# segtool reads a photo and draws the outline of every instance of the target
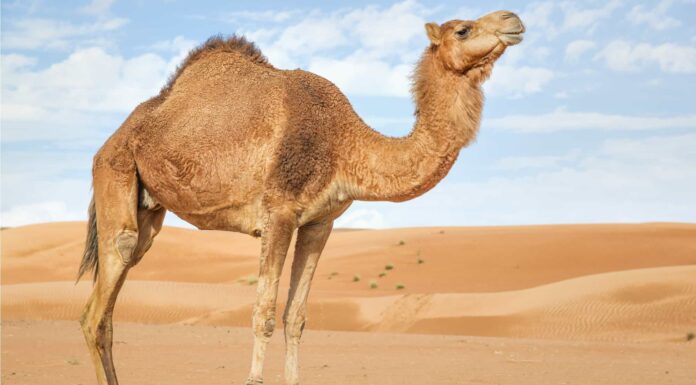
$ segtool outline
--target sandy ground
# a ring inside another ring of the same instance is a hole
[[[537,340],[482,337],[408,335],[404,334],[310,331],[305,335],[302,347],[301,366],[304,384],[404,384],[504,384],[531,385],[546,384],[631,385],[692,384],[695,377],[696,348],[688,344],[621,343]],[[252,334],[245,328],[167,325],[142,325],[125,323],[116,325],[114,352],[121,384],[242,384],[248,370]],[[82,342],[81,332],[75,322],[57,321],[8,321],[3,324],[3,384],[11,385],[34,384],[89,384],[94,382],[91,362]],[[276,336],[270,345],[266,370],[266,384],[282,384],[283,353],[282,336]]]
[[[651,223],[632,225],[590,225],[430,228],[333,232],[319,266],[310,299],[308,324],[302,352],[302,375],[306,383],[343,384],[470,384],[690,384],[696,376],[696,339],[687,342],[687,333],[696,333],[696,224]],[[258,266],[259,240],[237,234],[165,228],[146,257],[130,274],[115,310],[116,361],[123,384],[240,383],[246,373],[251,349],[250,314],[255,294],[254,279]],[[83,245],[85,223],[44,224],[2,230],[2,382],[9,384],[89,384],[95,380],[76,321],[92,286],[87,278],[75,286],[74,278]],[[274,336],[266,383],[282,383],[282,330]],[[289,259],[281,282],[280,309],[282,313],[290,265]]]

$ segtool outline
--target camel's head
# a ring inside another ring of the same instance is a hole
[[[507,47],[521,42],[525,27],[517,15],[508,11],[497,11],[484,16],[474,21],[452,20],[440,25],[436,23],[429,23],[425,25],[427,34],[436,57],[449,69],[458,72],[465,72],[472,68],[490,64],[500,57]]]

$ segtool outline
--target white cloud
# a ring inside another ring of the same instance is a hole
[[[608,18],[612,15],[614,11],[622,5],[623,0],[609,0],[602,7],[596,8],[579,8],[576,3],[570,2],[561,3],[560,6],[564,12],[564,17],[561,29],[566,31],[581,28],[585,28],[590,30],[594,29],[600,20]]]
[[[406,0],[386,8],[371,6],[355,9],[344,9],[329,14],[318,11],[309,12],[307,16],[284,27],[262,28],[243,33],[259,45],[272,64],[280,68],[304,67],[317,72],[335,82],[347,93],[357,95],[408,96],[409,79],[407,75],[412,69],[419,54],[426,44],[423,26],[431,11],[414,1]]]
[[[575,40],[570,43],[566,46],[565,53],[565,61],[576,62],[581,56],[589,51],[593,50],[596,46],[596,42],[589,40]]]
[[[577,159],[579,154],[578,151],[573,151],[564,155],[548,155],[526,156],[509,156],[498,159],[492,166],[494,169],[505,170],[543,169],[557,168],[564,164]]]
[[[465,20],[474,20],[486,13],[480,8],[474,7],[464,6],[457,9],[457,10],[447,17]],[[436,8],[432,10],[435,12],[440,10]],[[444,8],[443,6],[439,8]]]
[[[410,83],[409,76],[412,71],[413,66],[401,64],[393,66],[381,60],[355,55],[343,59],[315,58],[311,60],[308,70],[325,77],[333,82],[345,93],[356,95],[394,96],[408,97]]]
[[[115,0],[92,0],[91,2],[84,6],[80,9],[83,13],[95,15],[102,16],[108,13]]]
[[[551,38],[557,33],[557,27],[553,21],[553,15],[556,10],[556,5],[552,2],[548,1],[546,2],[534,2],[528,5],[519,15],[527,28],[527,32],[526,35],[532,35],[532,37],[543,34],[546,38]]]
[[[591,112],[571,112],[564,109],[558,109],[549,113],[534,115],[511,115],[503,117],[486,119],[483,123],[485,127],[517,132],[540,133],[545,133],[561,131],[594,129],[620,131],[646,130],[680,128],[696,128],[696,115],[688,115],[661,117],[632,116]]]
[[[92,141],[100,138],[105,139],[103,129],[107,128],[111,133],[119,125],[118,121],[123,119],[123,115],[116,117],[102,113],[87,113],[71,110],[49,109],[22,104],[12,104],[4,103],[2,107],[2,143],[8,143],[20,141],[30,141],[35,140],[69,142],[77,140]]]
[[[348,40],[345,33],[339,27],[334,20],[318,18],[308,18],[281,30],[274,30],[260,29],[246,34],[253,41],[257,43],[273,65],[280,68],[295,68],[299,66],[302,60],[317,52],[336,48],[348,44]]]
[[[633,7],[627,15],[627,19],[634,24],[646,24],[656,30],[663,30],[677,27],[681,25],[680,21],[666,14],[674,1],[670,0],[662,0],[653,8],[649,9],[643,5],[637,5]]]
[[[127,111],[133,108],[136,103],[144,100],[156,92],[166,78],[168,67],[167,61],[158,55],[145,54],[128,59],[108,53],[101,48],[94,47],[76,50],[64,60],[39,71],[14,71],[7,74],[3,82],[6,103],[50,109],[65,108],[80,111]]]
[[[3,227],[15,227],[35,223],[59,221],[80,220],[85,220],[86,214],[69,211],[65,202],[59,201],[48,201],[39,203],[17,206],[5,211],[0,214],[0,222]]]
[[[114,115],[128,113],[139,103],[156,94],[194,43],[181,36],[168,41],[157,43],[158,48],[169,51],[169,58],[151,52],[128,58],[111,54],[99,47],[77,49],[66,58],[45,68],[36,69],[32,58],[19,55],[3,56],[2,76],[3,112],[3,141],[30,140],[34,139],[49,140],[91,137],[89,133],[99,123],[114,119]]]
[[[374,6],[370,6],[352,11],[345,15],[342,20],[345,29],[350,30],[356,35],[365,49],[374,50],[382,54],[397,52],[419,37],[424,36],[425,16],[432,13],[415,1],[406,0],[383,10]]]
[[[527,35],[533,39],[542,38],[549,40],[555,39],[559,34],[578,30],[582,30],[586,33],[592,33],[599,24],[610,17],[614,12],[622,6],[623,0],[612,0],[607,2],[602,7],[587,7],[579,6],[577,2],[555,2],[551,1],[537,2],[533,2],[526,7],[520,14],[527,27]]]
[[[8,26],[3,28],[3,50],[12,49],[25,49],[29,50],[40,49],[68,49],[78,39],[94,40],[97,35],[118,29],[128,23],[128,19],[122,18],[115,18],[101,19],[93,23],[77,24],[52,19],[32,18],[23,18],[16,20],[10,21]]]
[[[609,43],[596,57],[598,59],[604,59],[608,67],[614,70],[621,71],[637,71],[651,64],[658,65],[662,71],[672,73],[696,73],[696,47],[690,46],[685,46],[672,43],[666,43],[659,45],[653,45],[646,43],[632,44],[628,42],[620,40],[616,40]]]
[[[186,38],[180,35],[171,39],[158,41],[152,45],[152,48],[158,51],[181,53],[188,52],[198,44],[198,42],[194,40]]]
[[[17,149],[7,145],[4,135],[5,127],[3,127],[2,176],[1,192],[2,196],[2,211],[0,220],[3,226],[11,226],[48,221],[69,220],[85,220],[90,194],[90,171],[95,144],[85,147],[84,143],[68,143],[70,146],[60,146],[41,144],[34,144],[30,150]]]
[[[3,78],[14,71],[22,68],[29,67],[33,66],[37,62],[36,58],[18,54],[10,53],[12,54],[4,54],[0,56],[0,66],[1,64]]]
[[[274,22],[276,23],[285,21],[299,14],[301,11],[293,10],[283,11],[269,10],[267,11],[239,11],[226,13],[223,18],[226,22],[233,23],[244,20],[259,22]]]
[[[523,66],[511,66],[502,64],[494,67],[491,77],[484,85],[484,89],[493,96],[501,96],[513,98],[517,98],[526,95],[540,92],[546,84],[550,82],[555,76],[553,71],[547,68]]]
[[[540,39],[530,38],[526,35],[523,43],[507,50],[497,65],[513,65],[511,66],[538,64],[543,65],[547,64],[552,53],[551,49],[547,46],[543,45]]]
[[[305,17],[285,27],[262,28],[243,32],[248,38],[258,44],[269,59],[276,67],[285,68],[291,68],[299,66],[303,59],[309,58],[314,53],[330,50],[355,43],[349,36],[349,32],[342,23],[340,14],[327,15],[314,10]]]
[[[638,140],[632,139],[612,139],[604,141],[600,148],[601,153],[612,157],[618,159],[629,161],[638,161],[642,167],[651,168],[657,168],[667,174],[671,174],[676,177],[674,173],[679,174],[684,171],[679,169],[680,164],[689,168],[693,168],[693,164],[687,164],[687,162],[696,162],[696,134],[691,133],[679,135],[650,137]],[[671,169],[676,166],[678,169]]]

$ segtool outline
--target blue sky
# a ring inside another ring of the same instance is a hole
[[[371,227],[669,221],[696,220],[696,25],[696,0],[640,2],[618,1],[554,2],[485,1],[449,2],[413,1],[296,2],[134,1],[2,1],[2,226],[12,226],[37,222],[84,219],[90,192],[91,156],[137,104],[156,93],[187,51],[211,35],[239,33],[256,42],[277,68],[306,68],[335,82],[347,95],[360,115],[372,126],[388,135],[406,135],[413,123],[413,106],[408,93],[410,71],[427,42],[422,25],[426,22],[476,18],[491,11],[505,8],[519,13],[529,31],[523,44],[511,48],[496,66],[485,88],[488,97],[478,141],[464,150],[448,177],[429,193],[408,203],[356,203],[338,222],[338,226]],[[166,223],[183,226],[183,222],[170,214]]]

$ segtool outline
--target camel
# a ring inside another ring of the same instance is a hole
[[[402,138],[385,137],[364,123],[338,88],[328,80],[303,70],[280,70],[273,67],[253,44],[241,37],[214,37],[192,51],[157,95],[137,106],[115,133],[106,141],[93,158],[93,196],[89,208],[87,243],[77,278],[92,270],[95,284],[80,321],[100,385],[118,384],[112,357],[112,316],[116,299],[130,268],[139,262],[162,227],[165,211],[170,211],[198,228],[241,232],[261,239],[260,265],[252,323],[254,341],[248,385],[263,384],[262,371],[266,349],[274,330],[279,279],[293,234],[297,231],[289,294],[283,318],[286,347],[285,384],[298,385],[298,349],[306,318],[306,304],[313,275],[334,222],[354,201],[405,201],[424,194],[446,176],[462,148],[471,142],[478,132],[483,101],[481,86],[506,48],[520,42],[525,29],[519,17],[508,11],[497,11],[473,21],[452,20],[440,25],[431,23],[424,25],[430,42],[414,70],[412,90],[417,118],[411,134]]]

